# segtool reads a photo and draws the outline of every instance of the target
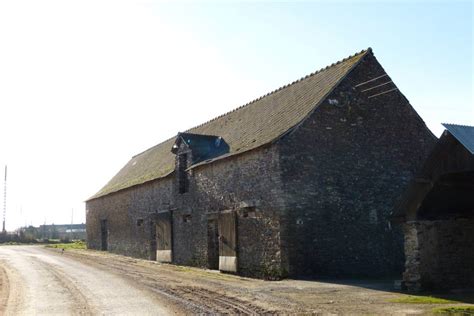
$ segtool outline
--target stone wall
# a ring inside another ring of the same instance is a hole
[[[154,259],[156,247],[154,243],[154,226],[156,222],[156,211],[167,210],[172,211],[173,231],[173,263],[192,266],[208,267],[208,244],[207,225],[209,219],[216,219],[220,211],[234,210],[237,216],[238,271],[243,275],[269,278],[285,276],[287,271],[286,258],[281,252],[280,237],[280,216],[284,211],[284,201],[282,197],[278,152],[275,147],[263,147],[251,152],[189,170],[188,192],[179,194],[178,185],[178,178],[173,174],[164,179],[160,179],[87,202],[88,247],[92,249],[100,249],[100,220],[107,219],[109,228],[109,251],[131,256]],[[142,219],[142,225],[136,225]]]
[[[189,186],[189,192],[175,196],[175,218],[181,218],[186,214],[191,214],[192,220],[192,227],[181,220],[177,220],[175,226],[175,263],[202,266],[207,266],[207,220],[218,217],[218,213],[227,210],[235,210],[237,214],[237,250],[239,274],[244,275],[262,277],[285,274],[287,270],[280,248],[280,216],[284,211],[279,166],[279,157],[276,147],[264,147],[238,156],[216,161],[210,164],[190,169]]]
[[[438,289],[474,288],[474,218],[459,219],[409,222],[403,224],[405,235],[406,268],[402,277],[406,288],[411,291]]]
[[[384,71],[372,55],[368,55],[340,84],[314,112],[307,120],[279,142],[281,153],[281,167],[288,212],[286,219],[288,230],[285,235],[289,252],[291,274],[309,274],[317,276],[376,276],[399,275],[403,269],[403,238],[399,227],[390,227],[389,216],[396,201],[427,155],[434,144],[435,138],[402,94],[395,91],[368,99],[369,95],[378,93],[377,89],[371,90],[369,94],[362,91],[358,84],[383,75]],[[374,85],[391,80],[386,76]]]
[[[160,210],[166,210],[170,208],[171,196],[172,178],[168,177],[159,181],[154,181],[124,190],[96,199],[87,202],[86,207],[87,237],[88,248],[93,249],[101,249],[101,233],[100,220],[107,220],[109,232],[108,239],[108,250],[112,252],[136,257],[154,259],[156,255],[155,251],[154,230],[155,221],[154,214]]]

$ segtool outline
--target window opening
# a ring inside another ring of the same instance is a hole
[[[186,168],[187,170],[187,165],[188,155],[186,154],[180,154],[178,157],[178,180],[179,192],[180,194],[188,192],[188,186],[189,186],[188,182],[188,178]]]
[[[187,215],[183,215],[182,220],[183,218],[183,223],[190,223],[191,221],[191,215],[189,214],[185,214]]]

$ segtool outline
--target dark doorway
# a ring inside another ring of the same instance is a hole
[[[156,254],[156,260],[162,262],[172,262],[172,217],[171,212],[164,212],[158,214],[156,228],[156,245],[157,249]]]
[[[105,219],[100,221],[101,227],[101,250],[104,251],[108,250],[108,233],[109,235],[107,220],[106,221]]]
[[[474,170],[465,172],[442,174],[434,184],[430,192],[426,195],[417,212],[417,218],[423,220],[439,220],[457,218],[474,218]]]
[[[219,240],[219,270],[233,272],[237,272],[237,247],[236,224],[236,214],[232,211],[224,212],[219,214],[218,224]]]
[[[218,230],[217,219],[209,219],[207,227],[208,237],[208,269],[219,269],[219,245]]]
[[[150,232],[149,239],[149,260],[151,260],[155,261],[156,259],[157,244],[156,227],[156,221],[152,220],[150,221],[149,222],[149,234]]]

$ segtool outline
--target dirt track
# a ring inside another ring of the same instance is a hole
[[[69,257],[59,255],[40,247],[18,246],[2,246],[0,250],[0,260],[3,271],[2,276],[2,290],[0,311],[8,315],[32,315],[103,314],[125,314],[134,315],[171,313],[172,309],[167,309],[163,301],[158,300],[159,298],[134,286],[126,280],[106,271],[101,270]]]
[[[0,314],[129,314],[140,315],[177,313],[182,314],[196,313],[213,314],[281,314],[355,314],[400,315],[425,313],[438,305],[428,304],[411,304],[389,303],[391,299],[401,297],[398,293],[390,292],[391,282],[325,282],[294,280],[272,281],[257,280],[193,268],[159,264],[155,262],[125,257],[102,252],[84,250],[67,251],[63,254],[56,250],[35,246],[1,246],[0,251]]]

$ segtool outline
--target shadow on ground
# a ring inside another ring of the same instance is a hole
[[[298,277],[294,280],[311,281],[329,284],[336,284],[357,287],[374,290],[394,293],[398,293],[402,295],[409,295],[415,297],[429,297],[443,299],[461,303],[474,304],[474,288],[458,289],[439,291],[425,291],[417,292],[415,293],[400,289],[400,280],[394,279],[337,279],[325,278],[303,277]]]

